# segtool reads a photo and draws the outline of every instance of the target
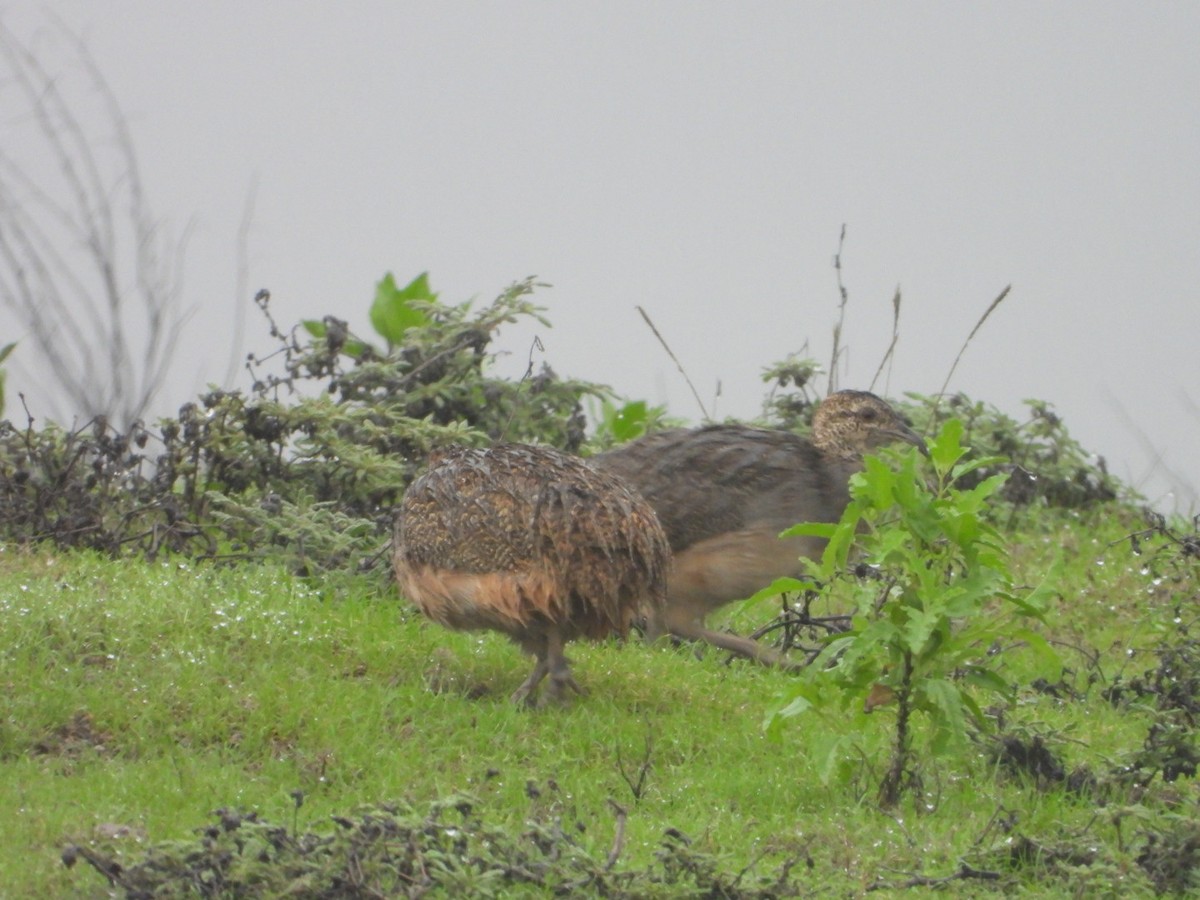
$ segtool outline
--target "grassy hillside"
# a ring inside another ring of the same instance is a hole
[[[1124,536],[1145,526],[1133,516],[1109,512],[1086,517],[1059,515],[1013,523],[1008,530],[1020,579],[1036,582],[1058,557],[1064,566],[1047,627],[1067,669],[1059,683],[1038,682],[1021,647],[997,647],[1004,677],[1019,686],[1019,702],[1001,716],[1000,737],[981,738],[971,751],[921,766],[921,788],[888,814],[876,807],[874,787],[887,754],[889,708],[789,725],[775,742],[761,728],[789,676],[683,646],[573,645],[575,675],[590,693],[566,706],[527,712],[506,701],[530,663],[499,636],[451,634],[416,617],[396,598],[338,583],[337,594],[268,566],[217,568],[192,563],[119,561],[0,548],[0,806],[0,895],[105,897],[115,890],[80,854],[133,866],[152,848],[184,857],[221,808],[227,830],[235,809],[281,826],[281,840],[336,833],[364,807],[393,801],[425,822],[432,802],[466,793],[475,799],[470,814],[443,810],[440,821],[497,830],[478,852],[498,852],[500,832],[555,855],[566,848],[604,878],[576,883],[576,893],[619,888],[621,873],[648,872],[642,889],[664,896],[739,896],[775,883],[783,865],[792,865],[785,881],[807,895],[837,896],[936,881],[951,895],[1134,896],[1186,888],[1200,871],[1200,833],[1190,701],[1200,680],[1200,655],[1186,634],[1195,617],[1197,563],[1161,536],[1145,538],[1137,556]],[[817,741],[871,724],[845,779],[822,782],[814,762]],[[540,894],[540,888],[471,884],[471,872],[458,872],[460,891]],[[734,611],[727,624],[744,634],[773,614],[764,608]],[[370,896],[371,870],[359,868],[363,889],[325,896]],[[70,869],[60,859],[67,846],[79,846]]]

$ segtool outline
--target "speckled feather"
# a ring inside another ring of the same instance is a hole
[[[413,483],[404,496],[397,522],[394,561],[402,590],[433,620],[457,629],[487,628],[503,631],[522,643],[544,629],[553,627],[565,641],[580,635],[597,639],[626,632],[633,617],[662,605],[670,556],[665,537],[651,507],[616,476],[597,471],[580,460],[550,448],[505,443],[486,450],[454,447],[438,452],[429,470]]]
[[[602,454],[591,460],[596,467],[623,477],[652,504],[666,532],[675,559],[667,601],[659,620],[664,628],[681,637],[700,639],[769,664],[781,662],[776,654],[750,640],[704,628],[705,615],[724,604],[749,596],[780,576],[802,574],[801,558],[819,555],[824,542],[814,537],[779,538],[779,532],[800,521],[836,522],[849,502],[848,482],[866,452],[895,441],[924,444],[885,401],[868,392],[844,391],[828,396],[815,413],[812,440],[787,432],[732,424],[657,432]]]
[[[919,439],[886,402],[867,392],[841,390],[822,402],[815,416],[812,439],[784,431],[729,424],[657,432],[594,457],[595,467],[621,476],[643,494],[657,512],[675,552],[716,535],[761,525],[780,530],[801,521],[837,521],[848,502],[848,479],[860,466],[863,453],[897,440],[920,444]]]
[[[847,486],[850,465],[828,465],[814,445],[799,435],[733,424],[657,432],[593,459],[596,467],[621,476],[638,488],[658,514],[673,550],[677,552],[718,534],[740,530],[755,524],[767,524],[777,532],[799,521],[796,511],[808,510],[837,515],[848,501]]]

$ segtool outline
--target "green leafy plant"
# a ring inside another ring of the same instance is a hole
[[[823,372],[819,363],[809,357],[794,353],[784,359],[765,368],[760,378],[770,387],[763,404],[764,417],[792,430],[798,425],[808,427],[819,398],[813,383]]]
[[[899,405],[901,412],[919,434],[935,432],[950,418],[963,422],[963,442],[981,456],[994,458],[965,474],[957,487],[970,488],[991,475],[1006,471],[1010,476],[995,497],[1006,502],[1005,509],[1032,505],[1076,509],[1086,508],[1117,500],[1138,501],[1142,499],[1108,472],[1104,458],[1087,451],[1071,434],[1049,401],[1025,399],[1030,414],[1020,422],[992,405],[959,393],[933,397],[909,392],[907,401]],[[819,399],[813,383],[822,372],[821,366],[809,357],[793,354],[765,369],[761,378],[770,386],[763,407],[763,418],[776,427],[807,434]]]
[[[389,349],[403,344],[406,334],[410,329],[423,327],[429,323],[430,317],[422,307],[436,305],[438,295],[430,290],[427,273],[422,273],[403,288],[398,288],[393,275],[389,272],[377,285],[375,298],[368,315],[375,331],[387,341]]]
[[[963,440],[981,455],[995,458],[965,474],[958,487],[970,487],[1003,469],[1012,475],[996,496],[1015,505],[1033,505],[1066,508],[1085,508],[1124,497],[1129,500],[1140,499],[1108,472],[1104,458],[1090,453],[1071,436],[1065,424],[1049,402],[1032,398],[1023,401],[1029,410],[1029,416],[1020,422],[989,404],[956,394],[941,399],[910,393],[911,402],[903,408],[916,430],[923,433],[934,431],[952,417],[963,422]]]
[[[382,351],[350,335],[344,322],[328,316],[321,320],[304,320],[301,325],[314,338],[336,344],[337,351],[356,360],[387,357],[395,347],[404,345],[409,330],[424,328],[432,323],[430,311],[438,309],[438,295],[429,288],[428,273],[422,273],[403,288],[398,287],[393,274],[389,272],[377,285],[375,297],[369,311],[369,318],[376,333],[386,341],[386,349]],[[469,308],[469,303],[462,308]]]
[[[528,318],[547,324],[529,297],[537,285],[531,280],[517,282],[481,308],[439,303],[424,273],[401,289],[390,274],[378,284],[370,318],[387,344],[384,350],[354,335],[346,322],[330,315],[284,331],[273,321],[266,291],[255,297],[277,347],[268,355],[249,358],[250,389],[244,391],[210,390],[152,428],[139,422],[122,434],[100,417],[70,431],[49,424],[35,431],[32,416],[25,429],[0,421],[0,540],[97,549],[112,555],[175,553],[214,560],[272,559],[298,573],[373,570],[386,579],[386,552],[395,505],[433,447],[449,442],[536,441],[575,451],[584,441],[583,399],[610,396],[603,386],[559,378],[546,367],[517,381],[492,373],[493,342],[501,326]]]
[[[848,631],[831,636],[767,724],[775,732],[787,719],[858,705],[861,730],[868,727],[866,715],[877,709],[894,710],[891,759],[881,780],[879,798],[883,806],[894,806],[912,778],[915,715],[929,722],[929,748],[935,755],[964,745],[971,727],[987,728],[978,693],[1008,698],[1011,689],[998,670],[998,647],[1021,642],[1038,650],[1049,665],[1057,664],[1045,640],[1025,623],[1043,617],[1049,588],[1044,585],[1024,595],[1015,589],[1002,537],[983,515],[988,500],[1003,486],[1006,475],[993,474],[966,491],[954,486],[961,477],[998,461],[990,458],[969,459],[961,443],[962,423],[951,419],[929,446],[930,482],[916,448],[884,457],[869,456],[851,483],[852,500],[838,524],[801,524],[784,533],[822,536],[829,541],[821,561],[809,563],[814,582],[779,582],[779,588],[832,590],[854,610]],[[836,769],[851,733],[833,741],[822,769],[827,776]],[[856,546],[859,560],[853,575],[846,576]]]
[[[620,405],[606,397],[602,397],[590,406],[591,417],[595,423],[594,433],[590,443],[594,448],[601,450],[636,439],[650,431],[675,424],[667,415],[665,406],[649,406],[645,400],[628,401]]]
[[[791,873],[799,859],[788,860],[772,875],[705,852],[674,827],[666,830],[652,862],[644,865],[617,865],[624,843],[627,812],[613,801],[617,835],[607,859],[601,860],[580,844],[588,825],[557,810],[539,809],[534,802],[523,830],[505,829],[490,821],[479,798],[462,792],[434,800],[425,811],[406,803],[383,803],[335,815],[316,830],[299,833],[296,828],[261,818],[258,813],[222,808],[213,813],[218,821],[200,830],[195,840],[166,842],[147,848],[142,857],[128,861],[112,850],[71,843],[61,854],[66,867],[84,861],[127,898],[214,896],[378,897],[459,896],[479,897],[588,895],[621,898],[656,896],[696,896],[738,898],[792,897],[805,893],[801,877]],[[303,792],[292,792],[297,810],[303,802]]]

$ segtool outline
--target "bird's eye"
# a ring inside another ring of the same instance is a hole
[[[878,417],[878,411],[868,407],[860,412],[860,418],[866,421],[875,421]]]

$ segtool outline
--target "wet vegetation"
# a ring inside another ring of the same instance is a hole
[[[757,668],[710,649],[615,642],[571,649],[589,674],[589,697],[531,712],[506,702],[528,664],[502,638],[446,632],[421,620],[395,595],[387,569],[392,510],[434,446],[531,439],[583,454],[658,426],[666,413],[531,363],[524,379],[499,379],[489,367],[503,325],[539,315],[526,280],[480,308],[442,303],[423,276],[402,287],[384,278],[372,307],[370,339],[333,317],[281,329],[264,294],[258,300],[274,351],[248,359],[248,389],[208,392],[168,419],[121,428],[101,419],[59,428],[26,409],[23,422],[0,424],[0,773],[0,885],[14,896],[228,897],[529,896],[686,897],[843,896],[904,890],[968,896],[1140,896],[1189,894],[1200,886],[1197,714],[1200,691],[1200,540],[1196,524],[1150,514],[1075,441],[1047,403],[1031,401],[1023,422],[967,397],[910,397],[901,408],[932,444],[933,460],[891,453],[868,465],[852,508],[810,581],[786,585],[728,611],[723,625],[772,643],[806,665],[796,674]],[[768,369],[767,421],[803,431],[812,414],[814,364],[794,357]]]
[[[378,285],[372,318],[382,330],[383,347],[353,336],[346,322],[330,316],[283,331],[272,318],[266,291],[256,297],[276,349],[246,361],[252,384],[247,392],[212,390],[180,407],[178,416],[121,430],[102,418],[67,429],[28,416],[24,425],[0,424],[0,536],[6,541],[98,550],[110,556],[175,554],[218,562],[276,560],[300,574],[386,571],[384,555],[394,508],[431,448],[442,443],[534,440],[577,451],[585,440],[584,400],[608,395],[602,387],[558,378],[546,365],[519,382],[488,375],[489,346],[503,324],[541,315],[528,298],[537,285],[530,280],[514,284],[486,307],[441,304],[422,275],[402,290],[389,275]]]

